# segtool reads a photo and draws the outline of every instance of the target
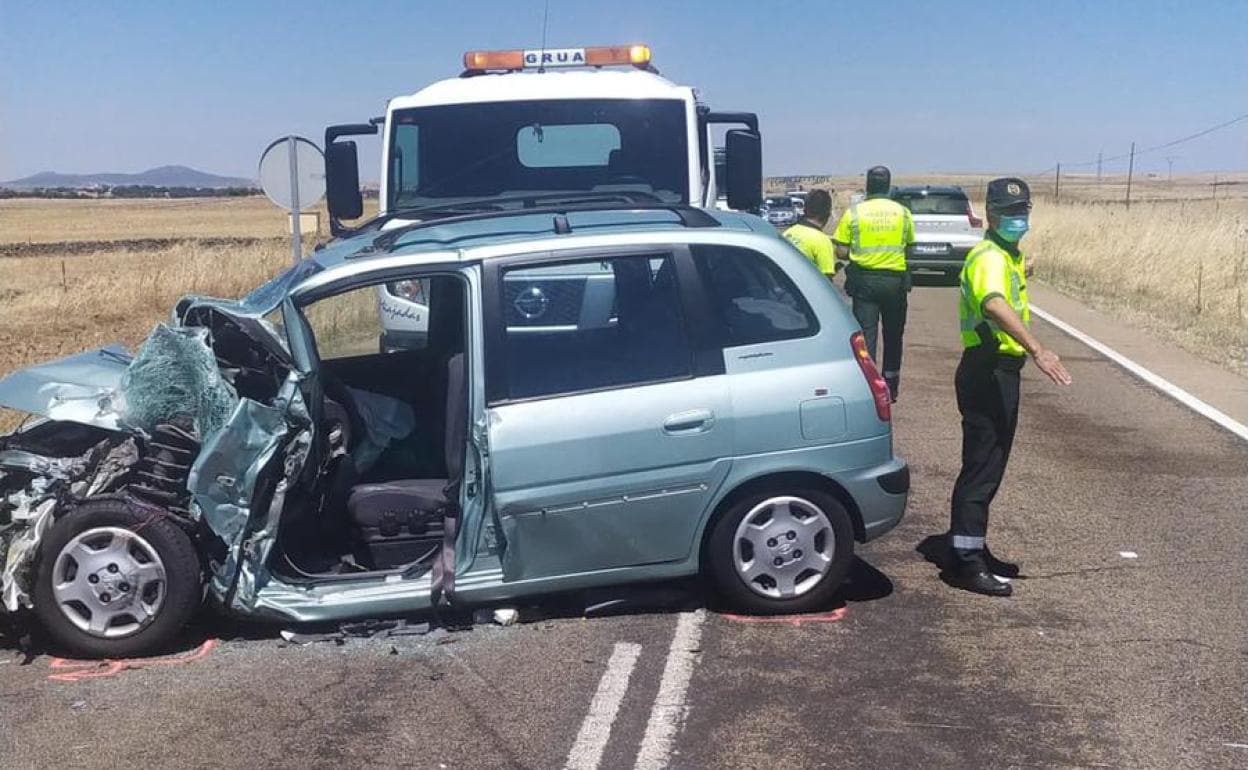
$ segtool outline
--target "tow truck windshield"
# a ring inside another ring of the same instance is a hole
[[[388,165],[387,208],[392,210],[436,206],[462,200],[533,193],[635,191],[649,194],[663,203],[688,203],[688,146],[684,101],[674,99],[579,99],[480,103],[433,106],[395,111],[393,116]]]

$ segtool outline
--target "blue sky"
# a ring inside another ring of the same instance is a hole
[[[550,0],[550,46],[648,41],[661,72],[679,82],[697,86],[712,107],[759,112],[768,173],[854,172],[884,162],[898,174],[938,171],[1031,171],[1126,152],[1131,141],[1150,147],[1248,112],[1248,1],[1157,2],[1153,0],[937,2],[719,2],[631,0],[617,3]],[[258,154],[271,139],[294,131],[318,140],[326,124],[359,120],[381,113],[388,98],[458,73],[464,49],[534,46],[540,40],[543,0],[448,2],[175,0],[77,1],[0,0],[0,180],[42,171],[132,171],[175,162],[229,175],[254,176]],[[1139,158],[1138,169],[1164,172],[1166,155],[1175,156],[1174,173],[1248,169],[1248,121],[1177,148]],[[1125,171],[1125,160],[1105,170]]]

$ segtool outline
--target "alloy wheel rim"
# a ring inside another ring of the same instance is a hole
[[[831,567],[836,546],[835,536],[830,520],[818,506],[806,499],[793,496],[778,496],[761,501],[743,517],[736,530],[733,542],[733,560],[737,574],[753,592],[770,599],[791,599],[805,594],[821,583]]]
[[[94,637],[114,639],[133,635],[152,623],[163,605],[167,591],[167,574],[163,562],[150,542],[133,531],[118,527],[97,527],[85,531],[71,539],[59,552],[53,565],[52,588],[59,610],[79,630]]]

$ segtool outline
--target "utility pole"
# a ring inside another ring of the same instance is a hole
[[[1102,180],[1102,151],[1098,151],[1097,166],[1097,171],[1096,173],[1098,186]]]
[[[1179,159],[1179,156],[1167,156],[1165,159],[1168,165],[1168,184],[1172,186],[1173,182],[1173,176],[1172,171],[1174,159],[1175,160]]]
[[[1126,193],[1126,209],[1129,210],[1130,204],[1130,198],[1133,173],[1135,142],[1132,142],[1131,145],[1128,175]]]
[[[1055,191],[1054,195],[1056,204],[1060,202],[1061,165],[1059,161],[1056,166],[1055,187]]]

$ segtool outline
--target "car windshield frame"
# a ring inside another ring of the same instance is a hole
[[[663,203],[688,204],[690,199],[687,103],[677,98],[634,99],[630,98],[520,100],[413,107],[393,111],[387,146],[386,210],[401,210],[518,194],[579,193],[635,190],[656,195]],[[569,144],[546,152],[550,156],[540,166],[524,163],[532,158],[533,144],[549,137]],[[597,125],[613,126],[613,132],[587,130]],[[417,154],[415,167],[403,154]],[[609,146],[611,136],[618,136],[619,147]],[[571,132],[571,126],[588,129]]]

